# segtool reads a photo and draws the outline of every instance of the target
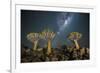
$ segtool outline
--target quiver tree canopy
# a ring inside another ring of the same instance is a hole
[[[82,34],[78,32],[73,32],[68,35],[68,39],[73,40],[79,40],[82,36]]]

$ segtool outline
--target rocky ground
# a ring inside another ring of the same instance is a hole
[[[47,48],[38,48],[36,49],[38,50],[34,51],[30,48],[24,46],[24,47],[21,48],[21,63],[37,62],[41,62],[52,61],[66,61],[81,60],[89,60],[89,48],[84,48],[76,49],[75,47],[71,47],[63,46],[59,48],[52,48],[52,53],[48,55],[45,53],[47,52]]]

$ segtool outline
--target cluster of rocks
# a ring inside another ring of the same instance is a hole
[[[71,61],[76,60],[89,60],[89,48],[83,48],[77,49],[73,47],[69,47],[69,48],[66,46],[62,46],[62,47],[58,49],[59,48],[52,48],[52,53],[48,55],[46,54],[47,50],[47,48],[39,48],[35,51],[34,51],[31,49],[27,47],[22,47],[21,50],[21,63],[35,62],[39,62],[54,61],[69,61],[73,60]]]

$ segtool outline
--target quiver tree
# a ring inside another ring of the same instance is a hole
[[[51,40],[55,37],[55,33],[51,31],[48,29],[46,31],[45,29],[42,33],[42,34],[43,37],[41,37],[45,40],[47,40],[47,54],[49,55],[51,52]]]
[[[77,49],[79,49],[80,48],[78,42],[77,42],[82,36],[82,34],[78,32],[73,32],[69,34],[68,38],[73,41],[74,41],[76,48]]]
[[[30,33],[27,35],[27,39],[32,42],[33,46],[34,44],[33,50],[36,50],[38,42],[40,38],[40,34],[38,33]]]

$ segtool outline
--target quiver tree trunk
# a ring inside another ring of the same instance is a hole
[[[38,40],[36,41],[34,41],[34,45],[33,50],[34,52],[37,48]]]
[[[77,50],[78,49],[80,48],[78,43],[77,40],[74,40],[74,42]]]
[[[47,52],[48,56],[51,52],[51,40],[48,40],[48,45]]]

